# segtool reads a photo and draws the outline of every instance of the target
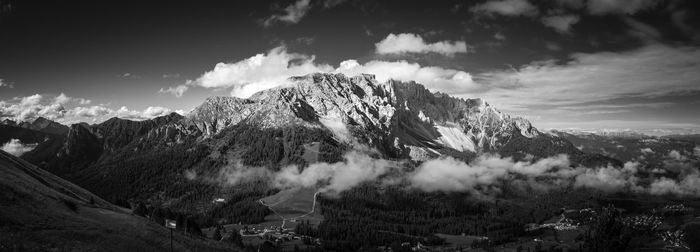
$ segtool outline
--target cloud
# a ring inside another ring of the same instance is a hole
[[[54,98],[54,102],[63,105],[65,105],[72,102],[82,105],[87,105],[91,103],[91,100],[82,98],[73,98],[68,96],[63,93],[60,94]]]
[[[647,9],[652,7],[660,3],[660,0],[589,0],[587,6],[589,13],[597,15],[608,14],[633,14],[641,10]]]
[[[345,154],[344,161],[330,164],[324,162],[312,164],[301,171],[297,166],[289,166],[285,167],[279,172],[274,175],[273,180],[275,185],[280,188],[301,187],[318,187],[321,192],[332,194],[337,194],[341,192],[352,188],[364,182],[375,181],[381,176],[386,174],[392,170],[397,169],[395,163],[387,160],[372,158],[365,154],[357,151],[352,151]]]
[[[178,73],[165,73],[167,74],[163,74],[162,77],[163,79],[180,78],[181,75]]]
[[[351,132],[347,129],[346,124],[340,117],[336,116],[328,116],[319,118],[319,122],[332,132],[336,138],[342,142],[351,142],[353,139]]]
[[[421,53],[436,53],[451,57],[458,53],[467,53],[467,44],[463,41],[441,41],[433,43],[426,43],[421,36],[410,33],[403,33],[395,35],[396,34],[391,33],[383,40],[375,44],[376,53],[381,54]]]
[[[595,189],[610,193],[616,192],[624,190],[639,191],[643,190],[637,186],[638,182],[638,178],[635,176],[637,172],[638,163],[627,162],[622,169],[615,167],[604,167],[596,169],[579,169],[584,171],[575,177],[574,187],[583,187]]]
[[[54,100],[50,99],[46,99],[43,95],[36,94],[31,96],[21,97],[16,97],[10,100],[0,102],[0,116],[18,121],[27,121],[35,119],[39,117],[43,117],[54,120],[55,119],[63,118],[67,111],[62,104],[58,103]]]
[[[288,53],[284,47],[278,47],[271,50],[266,54],[258,54],[252,57],[233,63],[218,63],[214,69],[205,73],[190,84],[210,88],[232,88],[231,95],[244,98],[262,90],[290,84],[287,80],[290,76],[299,76],[317,72],[337,72],[349,75],[357,75],[363,73],[375,74],[378,80],[382,82],[392,79],[404,81],[415,81],[423,84],[431,90],[452,93],[463,93],[473,91],[480,88],[474,81],[469,73],[459,70],[430,66],[424,67],[417,63],[410,63],[406,61],[384,61],[376,60],[361,64],[355,60],[342,61],[337,69],[329,65],[315,63],[315,57],[296,53]]]
[[[491,0],[484,3],[475,6],[471,8],[472,12],[483,15],[492,16],[495,14],[506,16],[527,16],[532,17],[537,15],[539,11],[538,11],[537,7],[532,4],[526,0]]]
[[[318,65],[314,63],[315,57],[302,54],[288,53],[285,47],[280,46],[271,50],[266,54],[258,54],[249,58],[233,63],[217,63],[213,70],[205,73],[191,84],[209,88],[232,88],[231,96],[247,97],[259,91],[279,86],[285,84],[288,77],[293,76],[303,75],[314,72],[329,72],[333,70],[331,66],[327,65]]]
[[[174,87],[169,87],[166,89],[162,88],[157,92],[162,93],[166,93],[171,94],[178,98],[183,96],[183,94],[190,88],[186,85],[182,84]]]
[[[92,101],[84,98],[74,98],[62,93],[56,96],[36,94],[24,97],[16,97],[12,99],[0,101],[0,119],[7,118],[17,121],[32,121],[39,117],[43,117],[64,124],[70,124],[80,122],[90,122],[95,123],[100,122],[112,117],[117,117],[135,120],[143,120],[165,115],[169,114],[172,110],[163,107],[153,106],[147,108],[142,111],[134,110],[130,110],[124,106],[117,110],[114,110],[103,104],[88,106]],[[174,111],[183,114],[183,111]]]
[[[150,106],[143,111],[143,117],[148,118],[150,118],[162,116],[169,114],[171,111],[170,109],[164,107],[154,106]]]
[[[683,177],[678,181],[670,178],[664,177],[655,180],[650,186],[650,193],[656,195],[665,195],[670,194],[682,196],[692,196],[696,197],[700,195],[700,176],[697,172]]]
[[[348,1],[346,0],[325,0],[323,4],[324,8],[332,8],[344,3]]]
[[[630,17],[626,17],[622,20],[630,27],[629,34],[638,38],[644,41],[649,41],[653,42],[653,41],[661,39],[661,32],[652,26],[636,20]]]
[[[35,144],[25,144],[20,141],[21,140],[16,139],[12,139],[6,143],[4,143],[0,149],[4,151],[17,157],[20,157],[21,155],[34,149],[38,144],[34,143]]]
[[[363,73],[368,73],[376,75],[378,81],[384,82],[390,79],[405,81],[415,81],[424,85],[429,89],[433,91],[439,91],[452,94],[469,92],[481,88],[472,78],[471,74],[460,70],[442,68],[440,67],[428,66],[424,67],[417,63],[410,63],[406,61],[380,61],[376,60],[361,64],[355,60],[347,60],[340,63],[340,65],[335,71],[349,75],[355,75]]]
[[[510,158],[502,158],[496,155],[485,154],[468,163],[449,157],[443,157],[425,162],[407,175],[407,179],[412,187],[429,192],[439,191],[446,192],[469,192],[473,195],[480,197],[490,197],[499,194],[505,181],[512,185],[526,186],[531,189],[542,190],[566,187],[595,189],[608,193],[620,192],[650,194],[671,194],[679,196],[700,196],[700,180],[697,169],[691,169],[675,178],[663,177],[654,179],[651,184],[644,185],[638,175],[639,163],[635,162],[626,162],[622,168],[609,166],[593,167],[572,166],[565,155],[554,156],[536,161],[515,161]]]
[[[639,151],[643,154],[654,154],[655,152],[650,148],[644,148]]]
[[[263,21],[263,25],[267,28],[275,23],[280,22],[294,24],[298,23],[307,13],[311,9],[312,5],[310,0],[297,0],[296,2],[288,6],[283,10],[281,14],[274,14],[269,17]]]
[[[492,103],[506,109],[515,107],[528,108],[532,106],[541,106],[549,109],[578,104],[591,103],[627,97],[642,97],[651,98],[674,93],[682,93],[700,90],[700,72],[696,71],[700,66],[700,48],[679,46],[675,47],[658,44],[651,44],[635,50],[619,52],[579,53],[571,54],[569,62],[559,63],[552,60],[534,62],[522,66],[518,69],[487,72],[475,76],[480,82],[492,88],[482,96]]]
[[[127,72],[122,74],[117,75],[118,77],[126,79],[139,79],[142,77],[138,75],[131,73]]]
[[[268,181],[272,186],[281,189],[301,187],[315,188],[328,195],[335,195],[365,183],[400,185],[427,192],[467,192],[478,198],[488,199],[502,193],[504,186],[514,186],[524,192],[531,190],[542,191],[565,188],[582,188],[596,190],[607,193],[627,193],[660,195],[670,194],[682,197],[689,196],[700,196],[700,179],[697,168],[675,173],[677,177],[664,176],[641,182],[648,177],[646,173],[639,175],[640,164],[636,162],[626,162],[623,167],[614,167],[610,165],[598,167],[577,166],[571,163],[567,155],[558,155],[546,158],[535,159],[531,157],[519,161],[494,154],[483,154],[478,156],[469,163],[447,156],[423,162],[413,169],[408,167],[412,164],[378,158],[370,155],[366,150],[355,149],[345,153],[343,161],[332,163],[318,162],[303,168],[293,165],[287,166],[275,172],[262,167],[245,167],[238,160],[224,167],[212,177],[199,176],[193,171],[187,171],[184,175],[188,180],[197,179],[217,183],[238,184],[254,180]]]
[[[506,40],[506,36],[500,32],[498,32],[494,34],[494,38],[497,40],[501,41],[505,41]]]
[[[213,178],[204,178],[205,181],[228,185],[237,185],[246,182],[253,181],[257,179],[270,177],[271,172],[263,167],[251,167],[245,166],[238,160],[230,164],[229,164],[221,168],[218,175],[212,179]],[[188,175],[186,172],[186,178]]]
[[[126,106],[122,106],[118,110],[108,113],[114,115],[114,116],[127,119],[140,120],[150,119],[156,117],[168,115],[171,111],[170,109],[162,107],[154,106],[148,106],[144,111],[132,110],[128,109]]]
[[[92,106],[88,107],[76,107],[70,110],[69,109],[69,113],[77,116],[80,117],[92,118],[104,116],[109,114],[112,113],[112,110],[108,108],[101,106]]]
[[[1,78],[0,79],[0,88],[5,87],[10,88],[14,88],[14,85],[13,84],[8,82]]]
[[[563,155],[542,159],[535,162],[523,161],[516,162],[510,158],[502,158],[497,155],[484,154],[478,157],[469,164],[451,157],[444,157],[427,161],[420,165],[415,171],[408,175],[408,179],[412,187],[431,192],[437,191],[450,192],[470,192],[476,195],[489,194],[496,194],[500,193],[499,185],[501,180],[508,178],[512,178],[511,174],[517,174],[531,177],[535,177],[543,175],[553,171],[553,169],[562,169],[567,168],[570,164],[568,157]]]
[[[575,15],[559,15],[557,16],[551,16],[543,17],[541,20],[544,25],[552,28],[559,33],[568,34],[571,30],[571,26],[579,22],[579,17]]]

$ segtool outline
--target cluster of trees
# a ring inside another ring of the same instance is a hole
[[[298,228],[302,234],[317,234],[324,242],[324,248],[331,249],[349,247],[356,249],[387,245],[398,240],[414,244],[420,242],[425,245],[437,245],[444,241],[431,236],[436,233],[488,236],[492,244],[498,244],[514,240],[525,234],[524,224],[544,220],[545,215],[551,216],[560,209],[543,204],[519,204],[522,202],[498,201],[489,202],[476,200],[465,193],[425,193],[398,187],[392,187],[380,189],[372,185],[365,185],[343,193],[341,198],[319,198],[325,220],[315,229],[310,230],[303,224]]]
[[[295,164],[301,166],[307,165],[302,157],[304,152],[303,144],[315,142],[321,142],[321,147],[319,161],[334,162],[342,160],[342,155],[345,151],[347,147],[340,144],[333,140],[331,133],[326,130],[292,125],[288,127],[280,128],[267,128],[263,129],[245,124],[239,124],[229,128],[216,136],[219,138],[226,138],[227,144],[225,150],[228,148],[242,148],[244,151],[242,158],[245,165],[256,166],[264,166],[275,170],[281,165]]]

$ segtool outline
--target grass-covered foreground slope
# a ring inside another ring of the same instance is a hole
[[[71,183],[51,174],[5,152],[0,151],[0,211],[0,251],[166,251],[170,249],[170,231],[163,227],[142,217],[133,215],[127,210],[114,206],[91,193]],[[231,251],[232,247],[221,243],[216,243],[199,238],[187,237],[178,232],[174,232],[173,247],[176,251]]]

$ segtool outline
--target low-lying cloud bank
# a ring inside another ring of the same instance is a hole
[[[565,154],[536,160],[515,161],[511,158],[490,154],[480,155],[469,163],[450,157],[442,157],[424,162],[416,167],[409,167],[406,163],[375,158],[360,150],[354,150],[345,154],[343,161],[335,163],[316,162],[303,169],[296,166],[287,166],[275,172],[259,167],[246,167],[239,164],[222,168],[216,179],[204,179],[233,186],[252,178],[268,180],[272,186],[281,189],[299,187],[315,187],[327,195],[335,195],[367,182],[383,184],[401,185],[407,188],[430,192],[467,192],[476,197],[483,198],[495,197],[502,193],[506,187],[526,190],[545,191],[558,188],[585,188],[598,190],[607,193],[621,192],[658,195],[668,195],[700,197],[700,175],[698,158],[671,152],[664,168],[666,172],[662,175],[655,174],[652,178],[648,178],[648,172],[636,162],[626,162],[623,167],[604,166],[600,167],[586,167],[573,165]]]
[[[312,164],[302,170],[295,166],[287,166],[273,176],[273,184],[279,188],[304,187],[318,187],[321,192],[336,194],[354,187],[365,182],[377,180],[391,171],[400,169],[396,163],[388,160],[372,158],[365,154],[357,151],[351,151],[344,156],[344,161],[330,164],[324,162]]]
[[[20,157],[21,155],[34,149],[38,144],[34,143],[31,143],[27,144],[23,143],[18,139],[12,139],[6,143],[4,143],[0,149],[4,151],[17,157]]]

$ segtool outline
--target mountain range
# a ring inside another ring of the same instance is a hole
[[[655,171],[650,168],[664,166],[672,157],[682,161],[699,151],[692,137],[675,136],[664,138],[635,135],[603,135],[539,130],[526,119],[504,113],[480,98],[462,99],[430,91],[419,83],[395,81],[378,82],[373,75],[366,74],[350,77],[340,74],[317,73],[289,78],[286,85],[258,92],[248,98],[211,97],[185,115],[174,113],[142,121],[113,118],[97,124],[80,123],[64,126],[41,117],[30,123],[5,120],[0,125],[0,143],[15,141],[31,145],[32,149],[21,155],[21,160],[0,152],[0,165],[10,173],[28,173],[23,180],[3,180],[1,185],[12,192],[25,191],[29,183],[39,183],[51,200],[20,199],[19,194],[7,194],[5,201],[17,202],[16,208],[0,208],[8,213],[31,204],[58,211],[41,211],[25,216],[21,223],[33,223],[33,219],[63,215],[70,220],[88,221],[95,230],[123,230],[123,223],[112,227],[94,224],[102,219],[110,223],[116,218],[127,218],[127,224],[146,230],[147,239],[162,241],[163,231],[135,216],[126,214],[128,208],[159,223],[163,222],[160,208],[207,227],[238,223],[264,223],[277,212],[261,202],[263,198],[284,198],[292,201],[284,204],[317,203],[315,190],[301,190],[307,194],[276,188],[259,174],[285,173],[291,165],[305,169],[319,163],[335,165],[349,162],[347,154],[359,150],[373,160],[389,160],[400,164],[412,171],[436,160],[480,163],[496,158],[535,165],[540,160],[551,162],[564,154],[570,169],[588,168],[584,175],[601,171],[619,173],[630,172],[626,161],[641,164],[639,174],[652,178]],[[516,179],[500,181],[497,187],[505,201],[470,200],[469,192],[450,193],[410,190],[400,187],[362,184],[340,198],[319,196],[319,214],[325,220],[313,224],[305,233],[329,241],[328,248],[341,248],[351,243],[385,244],[405,235],[404,227],[412,229],[413,239],[429,239],[440,243],[435,233],[458,233],[485,234],[504,243],[521,232],[525,222],[542,222],[563,206],[583,208],[592,204],[629,203],[642,196],[631,195],[627,198],[605,197],[593,190],[566,187],[551,191],[524,190]],[[213,246],[180,239],[183,247],[196,250]],[[487,223],[479,220],[488,213],[494,215]],[[665,199],[656,197],[653,204],[665,204]],[[21,239],[33,239],[30,231]],[[71,209],[74,204],[82,211],[78,213]],[[80,217],[81,213],[90,213],[90,218]],[[59,244],[53,247],[74,246],[70,244]],[[108,217],[93,215],[94,210]],[[361,233],[373,237],[369,242]],[[370,229],[360,223],[374,224]],[[28,228],[15,222],[16,228]],[[77,199],[71,192],[81,192]],[[308,228],[309,222],[297,224]],[[500,227],[489,230],[492,224]]]
[[[182,174],[187,171],[215,176],[221,167],[238,164],[269,167],[272,171],[289,164],[308,165],[302,157],[305,144],[320,142],[320,162],[340,162],[344,153],[357,146],[364,146],[376,150],[382,158],[419,162],[445,155],[468,161],[481,153],[495,153],[517,159],[549,157],[558,154],[568,154],[573,163],[592,166],[610,164],[621,166],[621,162],[601,154],[590,154],[580,150],[564,137],[538,130],[526,119],[505,114],[481,99],[461,99],[438,93],[432,93],[423,86],[414,82],[389,81],[380,84],[373,75],[366,74],[350,77],[340,74],[316,73],[289,79],[288,85],[259,92],[246,99],[231,97],[212,97],[184,116],[174,113],[149,120],[136,121],[114,118],[98,124],[89,125],[85,123],[74,124],[63,134],[60,126],[38,119],[27,128],[48,131],[60,142],[35,140],[38,144],[37,148],[22,157],[45,169],[82,186],[113,202],[123,202],[135,198],[161,201],[171,203],[209,200],[175,194],[191,184]],[[211,191],[222,190],[212,185],[196,185]]]

